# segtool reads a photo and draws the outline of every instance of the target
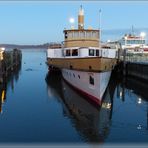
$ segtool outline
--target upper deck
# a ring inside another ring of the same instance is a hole
[[[73,29],[75,30],[64,30],[64,46],[65,48],[70,47],[90,47],[88,46],[95,47],[99,47],[99,30],[87,29],[79,29],[81,30],[77,29],[79,30]]]
[[[84,29],[84,11],[81,6],[81,9],[79,10],[78,19],[78,29],[70,28],[72,29],[66,29],[63,31],[64,35],[64,40],[63,42],[64,48],[75,47],[99,47],[100,39],[99,41],[100,35],[99,37],[100,31],[96,29],[92,29],[91,27],[87,29]]]

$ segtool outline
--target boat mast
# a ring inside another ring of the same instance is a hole
[[[99,11],[99,48],[101,48],[101,8]]]

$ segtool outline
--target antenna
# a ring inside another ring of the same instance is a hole
[[[134,35],[134,28],[132,24],[132,35]]]

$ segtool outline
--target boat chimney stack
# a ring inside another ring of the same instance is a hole
[[[84,11],[82,7],[82,4],[81,7],[79,11],[78,18],[78,29],[83,30],[84,28]]]

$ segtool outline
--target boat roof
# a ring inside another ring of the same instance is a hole
[[[140,39],[141,41],[141,36],[138,36],[130,34],[125,34],[123,38],[124,40],[126,36],[127,39]],[[143,40],[145,39],[143,38],[142,38]]]
[[[66,29],[62,32],[72,31],[76,31],[74,32],[81,31],[100,31],[96,29]]]

